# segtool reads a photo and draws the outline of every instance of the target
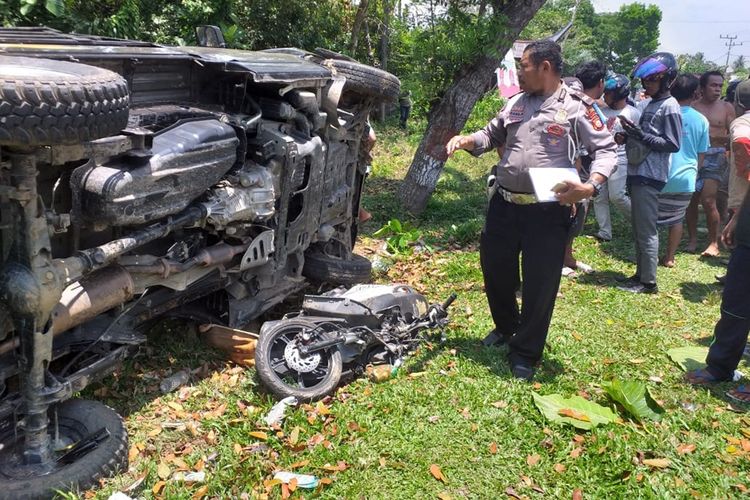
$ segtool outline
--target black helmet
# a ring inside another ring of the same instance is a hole
[[[609,74],[605,80],[604,92],[612,92],[616,100],[618,101],[629,96],[630,92],[630,81],[627,76],[620,74]]]
[[[678,73],[678,66],[675,58],[671,53],[665,52],[657,52],[642,59],[637,63],[631,75],[632,78],[637,78],[644,79],[654,75],[661,74],[665,75],[661,82],[661,91],[669,89],[676,78]]]

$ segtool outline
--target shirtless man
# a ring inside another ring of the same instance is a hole
[[[703,167],[699,170],[697,188],[687,212],[687,223],[689,238],[688,251],[692,252],[696,251],[697,225],[699,203],[703,206],[707,220],[709,244],[702,253],[703,256],[719,256],[720,226],[721,216],[726,210],[725,203],[717,202],[721,185],[727,176],[727,163],[726,152],[728,147],[729,125],[735,118],[735,111],[731,104],[720,99],[724,78],[720,71],[708,71],[701,76],[700,81],[701,98],[693,103],[692,107],[708,118],[711,149],[706,152]]]

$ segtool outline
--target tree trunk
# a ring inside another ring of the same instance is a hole
[[[369,3],[369,0],[360,0],[352,29],[351,38],[349,49],[352,56],[355,56],[358,43],[359,33],[366,16]]]
[[[392,13],[392,0],[383,0],[383,24],[380,47],[380,58],[381,68],[384,72],[388,70],[389,35],[390,20]],[[383,101],[380,106],[379,120],[384,123],[386,116],[386,108],[387,104]]]
[[[416,215],[422,212],[434,190],[447,158],[445,147],[449,139],[462,130],[476,102],[491,88],[494,72],[518,35],[545,2],[541,0],[524,0],[509,2],[493,2],[495,9],[494,15],[504,16],[507,21],[505,30],[486,51],[487,55],[461,68],[439,102],[434,105],[430,111],[427,128],[413,159],[408,172],[398,191],[398,199],[408,211]]]

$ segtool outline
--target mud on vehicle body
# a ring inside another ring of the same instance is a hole
[[[110,373],[145,340],[143,327],[157,317],[170,316],[240,328],[312,280],[349,284],[367,280],[370,266],[352,253],[360,195],[366,169],[363,150],[369,112],[378,101],[397,97],[400,83],[391,74],[348,60],[292,49],[251,52],[209,47],[164,47],[142,42],[63,34],[46,28],[0,28],[0,371],[0,497],[44,497],[53,489],[85,488],[126,464],[126,434],[118,415],[101,404],[69,399],[92,381]]]

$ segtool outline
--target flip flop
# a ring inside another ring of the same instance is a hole
[[[575,270],[567,266],[564,266],[561,271],[561,276],[569,278],[573,278],[577,277],[577,274]]]
[[[705,369],[701,369],[690,371],[685,374],[685,378],[687,382],[693,385],[707,385],[719,383],[728,381],[717,378],[714,376],[704,368]]]
[[[736,402],[746,404],[750,403],[750,386],[744,384],[726,392],[726,396]]]
[[[585,274],[589,274],[595,271],[594,270],[590,265],[589,265],[579,261],[576,265],[577,270],[581,271]]]

